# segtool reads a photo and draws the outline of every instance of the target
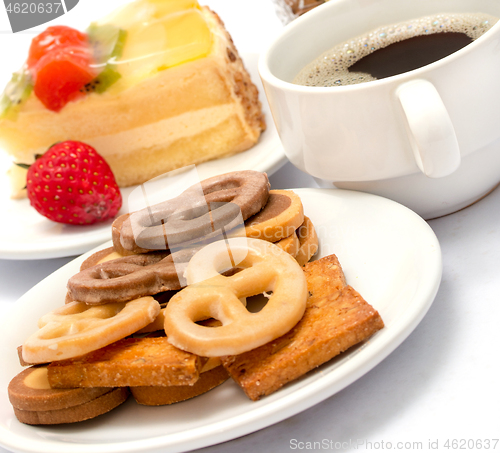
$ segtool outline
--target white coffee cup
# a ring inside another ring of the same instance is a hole
[[[412,71],[383,79],[360,84],[335,87],[311,87],[296,85],[291,82],[302,68],[333,46],[369,32],[379,27],[441,13],[485,13],[500,18],[500,1],[492,0],[331,0],[290,23],[259,59],[259,70],[271,109],[286,155],[295,166],[314,177],[324,187],[334,186],[379,194],[408,206],[426,219],[440,216],[462,209],[490,192],[500,182],[500,22],[493,26],[482,36],[464,48],[440,60]]]

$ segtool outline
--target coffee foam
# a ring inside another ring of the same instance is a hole
[[[327,87],[357,84],[377,80],[369,74],[358,72],[349,72],[348,68],[364,57],[391,44],[408,39],[413,37],[437,33],[450,32],[462,33],[474,40],[481,36],[497,22],[498,18],[482,13],[465,13],[461,14],[442,14],[427,16],[417,19],[381,27],[370,32],[339,44],[322,54],[301,70],[292,82],[299,85]]]

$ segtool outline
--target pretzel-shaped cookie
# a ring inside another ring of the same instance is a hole
[[[151,297],[145,297],[125,303],[118,303],[108,304],[96,307],[91,307],[81,302],[71,302],[41,317],[38,322],[39,330],[30,336],[24,343],[22,349],[23,360],[30,364],[45,363],[75,357],[103,347],[129,335],[144,327],[155,319],[160,310],[160,305]]]
[[[269,193],[269,199],[265,206],[261,211],[245,221],[245,230],[246,236],[265,240],[271,242],[276,242],[291,236],[300,226],[304,220],[303,206],[299,196],[290,190],[271,190]]]
[[[183,274],[186,264],[197,250],[193,248],[179,251],[169,255],[168,252],[131,255],[98,264],[83,270],[71,277],[68,282],[68,298],[91,305],[97,305],[118,302],[124,302],[144,296],[154,295],[167,290],[179,290],[182,286],[178,276]]]
[[[305,310],[307,294],[307,287],[304,273],[293,257],[272,243],[263,240],[234,238],[227,241],[232,257],[239,257],[240,262],[235,264],[243,270],[229,277],[218,274],[227,267],[227,247],[224,241],[213,243],[203,248],[192,258],[186,270],[188,286],[172,297],[165,310],[165,331],[171,343],[179,348],[202,356],[209,357],[238,354],[260,346],[286,333],[300,320]],[[240,297],[246,297],[272,291],[266,306],[257,313],[250,313],[240,301]],[[195,322],[211,317],[221,321],[222,327],[204,327]]]
[[[200,182],[204,197],[199,197],[200,185],[194,185],[175,198],[118,218],[113,222],[112,231],[114,249],[119,253],[143,253],[154,250],[165,250],[175,245],[187,243],[219,234],[221,228],[228,230],[239,225],[240,214],[244,220],[261,210],[269,197],[269,182],[266,174],[254,171],[238,171],[210,178]]]

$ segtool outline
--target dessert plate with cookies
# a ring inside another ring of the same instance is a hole
[[[118,217],[111,226],[112,240],[72,261],[38,284],[19,300],[9,318],[2,321],[0,331],[3,366],[0,372],[0,445],[18,452],[173,452],[188,451],[227,441],[270,426],[309,408],[340,391],[385,359],[417,326],[433,302],[441,280],[441,251],[436,237],[425,221],[404,206],[377,196],[352,191],[315,189],[272,190],[264,172],[238,171],[205,179],[196,187],[190,187],[172,199]],[[195,189],[200,189],[210,210],[192,200]]]

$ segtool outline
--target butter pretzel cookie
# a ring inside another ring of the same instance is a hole
[[[119,253],[143,253],[155,250],[166,250],[173,246],[207,238],[211,235],[218,235],[221,228],[228,230],[239,225],[240,219],[244,220],[260,211],[266,203],[269,195],[269,182],[266,174],[254,171],[237,171],[207,179],[191,187],[175,198],[117,218],[112,226],[112,234],[114,249]]]
[[[269,193],[269,198],[264,209],[245,221],[245,232],[247,237],[257,238],[271,242],[276,242],[291,236],[300,226],[304,220],[303,206],[299,196],[292,191],[288,190],[271,190]]]
[[[91,305],[98,305],[117,302],[124,302],[141,297],[154,295],[164,291],[180,289],[183,285],[179,279],[183,274],[188,261],[198,249],[179,250],[172,255],[166,252],[131,255],[100,263],[85,269],[71,277],[68,282],[68,298]]]
[[[164,313],[166,309],[166,303],[162,308],[159,314],[155,320],[151,323],[138,331],[137,334],[149,334],[163,332],[164,335],[164,326],[165,322]],[[200,324],[205,325],[209,327],[217,327],[222,324],[218,321],[211,318],[199,322]],[[246,300],[242,298],[242,303],[246,306]],[[169,298],[173,297],[174,294],[171,294]]]
[[[293,257],[272,243],[256,239],[233,238],[226,241],[220,241],[209,245],[200,250],[191,260],[186,270],[188,286],[174,296],[169,302],[164,312],[166,333],[170,343],[181,349],[206,357],[214,357],[241,353],[265,344],[290,330],[301,318],[305,310],[307,291],[304,273]],[[266,305],[257,313],[250,313],[239,299],[273,291]],[[236,267],[243,269],[230,277],[223,276],[219,273],[229,267],[227,257],[228,253],[227,244],[232,258],[237,257]],[[215,318],[223,324],[219,327],[206,327],[195,323],[206,318]]]
[[[38,322],[39,330],[32,334],[24,343],[22,349],[23,360],[27,363],[37,364],[72,358],[103,347],[127,336],[146,326],[154,320],[160,311],[160,306],[156,300],[151,297],[144,297],[125,303],[115,303],[92,307],[82,302],[71,302],[41,317]]]

